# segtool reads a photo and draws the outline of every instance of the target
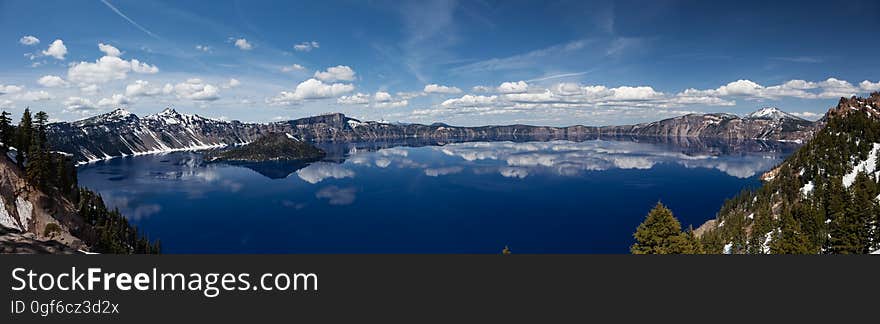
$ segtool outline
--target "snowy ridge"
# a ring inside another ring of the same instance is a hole
[[[747,118],[758,119],[769,119],[773,120],[788,119],[795,119],[800,120],[801,118],[795,116],[782,111],[780,109],[773,107],[765,107],[747,115]]]

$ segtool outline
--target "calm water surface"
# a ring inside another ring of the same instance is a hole
[[[684,225],[698,225],[714,216],[723,201],[744,188],[759,186],[758,176],[781,161],[793,148],[765,143],[713,144],[702,143],[654,143],[595,140],[582,142],[481,142],[412,147],[371,143],[322,145],[330,154],[327,160],[306,165],[275,163],[236,165],[203,163],[200,154],[188,152],[117,159],[82,167],[79,172],[80,183],[101,193],[110,206],[119,208],[131,221],[153,238],[160,238],[165,253],[499,253],[506,244],[516,253],[626,253],[632,241],[632,232],[658,200],[668,205]]]

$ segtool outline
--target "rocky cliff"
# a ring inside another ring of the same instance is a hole
[[[619,126],[583,126],[555,127],[522,125],[459,127],[438,123],[429,125],[362,121],[336,113],[288,121],[262,124],[214,120],[194,115],[182,114],[170,109],[141,118],[122,109],[79,121],[55,123],[49,126],[50,145],[56,150],[73,154],[77,162],[84,163],[115,157],[184,150],[202,150],[248,143],[265,134],[279,132],[312,142],[400,141],[410,139],[440,141],[493,141],[497,140],[524,141],[570,140],[579,141],[606,136],[673,137],[694,137],[733,140],[751,139],[798,142],[810,138],[820,124],[798,118],[773,108],[768,108],[745,117],[728,114],[694,114],[643,124]]]

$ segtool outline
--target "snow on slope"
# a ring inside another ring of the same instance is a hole
[[[843,185],[847,188],[851,186],[854,182],[859,172],[863,172],[869,175],[874,175],[876,167],[877,157],[879,151],[880,153],[880,143],[874,143],[872,149],[869,154],[867,159],[858,163],[850,172],[843,176]]]

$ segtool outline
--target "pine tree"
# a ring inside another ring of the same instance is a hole
[[[697,247],[693,245],[692,241],[688,234],[682,233],[680,224],[669,209],[659,202],[649,213],[644,222],[639,225],[634,235],[636,243],[631,246],[631,253],[636,254],[677,254],[696,253]]]
[[[801,231],[800,223],[795,220],[795,218],[789,210],[784,210],[781,216],[780,223],[780,231],[775,234],[770,246],[772,254],[810,254],[815,252],[810,249],[808,237]]]
[[[41,111],[35,115],[35,120],[33,132],[33,136],[30,147],[28,149],[28,162],[26,168],[26,173],[28,178],[31,183],[40,188],[44,189],[48,188],[52,181],[49,178],[51,171],[51,160],[47,145],[46,128],[48,116],[45,112]]]
[[[19,166],[23,167],[26,156],[25,152],[31,147],[31,141],[33,138],[33,131],[32,120],[29,108],[26,108],[19,123],[16,134],[16,145],[17,151],[16,160]]]
[[[0,148],[0,153],[6,153],[11,145],[13,145],[14,137],[14,129],[12,126],[12,121],[8,112],[4,110],[0,115],[0,142],[4,143]]]

